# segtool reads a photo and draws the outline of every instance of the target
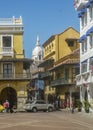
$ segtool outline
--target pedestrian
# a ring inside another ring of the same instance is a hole
[[[7,99],[3,104],[3,106],[5,110],[5,112],[9,112],[9,101]]]
[[[71,106],[71,112],[74,113],[74,109],[75,105],[73,100]]]
[[[66,105],[66,110],[68,113],[70,104],[69,98],[67,98]]]
[[[10,103],[10,108],[9,106],[10,110],[10,113],[13,113],[14,112],[13,107],[13,103]]]

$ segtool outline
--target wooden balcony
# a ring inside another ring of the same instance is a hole
[[[50,76],[50,72],[48,71],[40,73],[40,78],[45,78]]]
[[[51,87],[56,86],[65,85],[69,85],[74,84],[73,80],[75,79],[71,78],[67,78],[69,79],[62,78],[60,79],[58,79],[51,81],[50,86],[53,86]]]

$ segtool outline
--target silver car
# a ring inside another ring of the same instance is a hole
[[[35,112],[39,111],[43,111],[46,112],[44,111],[52,112],[54,109],[54,105],[46,103],[45,101],[41,100],[35,100],[30,103],[25,104],[24,109],[27,111],[31,111]]]

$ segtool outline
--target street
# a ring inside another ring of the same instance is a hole
[[[22,130],[20,129],[25,130],[93,130],[93,113],[88,113],[90,114],[84,113],[79,113],[75,112],[73,115],[71,112],[55,111],[53,112],[43,112],[31,113],[33,112],[25,113],[27,112],[21,113],[0,113],[0,130]]]

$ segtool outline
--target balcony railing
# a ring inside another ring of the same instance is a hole
[[[0,80],[13,80],[20,79],[20,80],[24,79],[22,80],[27,79],[31,79],[31,74],[30,73],[24,74],[25,73],[21,74],[23,73],[19,74],[12,74],[14,73],[8,74],[3,74],[5,73],[1,74],[0,75]]]
[[[15,24],[19,24],[17,25],[22,24],[22,17],[21,16],[18,18],[14,18],[16,17],[10,18],[0,18],[0,25],[6,25],[6,24],[10,25],[13,24],[11,25]]]
[[[8,56],[9,55],[13,55],[14,51],[13,53],[13,48],[11,47],[3,47],[2,50],[1,54],[4,55]]]
[[[85,84],[89,84],[89,83],[93,84],[93,70],[90,70],[84,73],[82,73],[76,76],[76,85],[79,86]]]
[[[75,79],[71,78],[67,78],[69,79],[62,78],[60,79],[59,79],[51,81],[50,85],[53,86],[65,85],[74,84],[73,80]]]

